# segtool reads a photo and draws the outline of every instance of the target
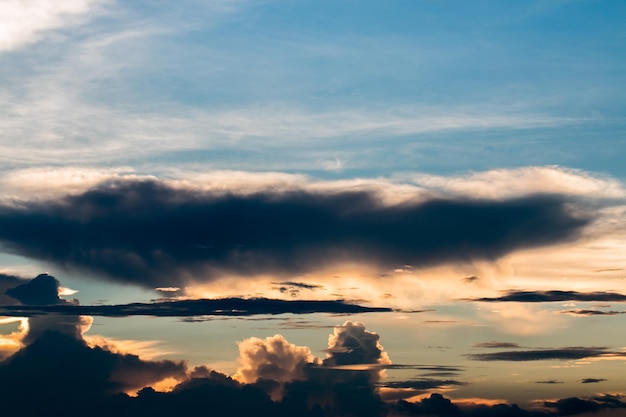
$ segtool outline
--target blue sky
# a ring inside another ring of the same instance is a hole
[[[262,367],[247,356],[253,347],[277,343],[310,368],[336,366],[343,335],[357,333],[366,346],[377,331],[386,354],[374,347],[376,361],[349,365],[387,366],[386,374],[369,369],[373,393],[386,401],[388,416],[409,415],[393,402],[402,397],[423,408],[430,394],[442,393],[470,416],[477,404],[515,403],[559,416],[566,409],[545,403],[573,396],[607,409],[605,394],[615,395],[626,408],[623,376],[625,337],[617,330],[624,325],[625,274],[626,150],[626,3],[606,0],[484,1],[399,0],[394,2],[279,0],[150,1],[70,0],[60,3],[34,0],[0,3],[0,272],[0,286],[47,272],[59,280],[63,299],[77,298],[86,306],[196,299],[226,297],[334,300],[393,310],[352,316],[314,314],[217,319],[213,317],[94,317],[92,327],[77,322],[70,326],[78,341],[140,356],[148,369],[152,360],[188,360],[189,369],[176,380],[181,386],[194,379],[190,367],[203,365],[228,374],[241,384],[253,384]],[[50,311],[27,327],[10,318],[0,321],[0,370],[12,367],[9,353],[28,350],[40,327],[62,328]],[[464,369],[426,389],[410,388],[407,381],[426,378],[424,369],[388,367],[389,357],[393,364],[452,366]],[[606,347],[607,354],[537,360],[535,351],[588,347]],[[482,354],[499,349],[522,350],[526,361],[496,360]],[[291,381],[314,383],[292,369],[289,375],[272,376],[287,391]],[[165,390],[173,386],[170,373],[144,383]],[[502,299],[526,290],[544,301]],[[550,291],[563,291],[558,301],[547,299]],[[232,204],[232,211],[219,212],[220,204]],[[129,383],[124,392],[143,388]],[[154,289],[177,286],[173,293]],[[320,218],[337,220],[332,228]],[[290,361],[278,356],[276,366]]]
[[[122,164],[154,171],[166,166],[197,165],[214,169],[304,171],[320,175],[332,169],[344,176],[377,176],[405,170],[453,173],[512,166],[557,164],[621,176],[625,175],[616,154],[608,150],[623,142],[623,82],[623,6],[612,2],[397,2],[392,6],[371,2],[328,4],[321,2],[225,2],[131,3],[94,2],[89,13],[65,18],[69,26],[53,31],[41,29],[4,53],[5,119],[13,144],[19,137],[24,155],[5,163],[58,163],[50,147],[68,150],[65,161],[103,165]]]

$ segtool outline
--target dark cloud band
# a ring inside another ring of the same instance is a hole
[[[591,302],[626,302],[626,295],[612,292],[589,292],[585,293],[574,291],[568,291],[554,290],[552,291],[510,291],[499,297],[488,297],[473,299],[470,301],[493,302],[530,302],[534,303],[543,302],[557,302],[568,301]]]
[[[408,264],[421,265],[496,258],[516,249],[551,244],[573,238],[589,220],[572,214],[565,196],[536,195],[506,200],[439,199],[390,205],[382,203],[376,193],[367,191],[317,192],[302,190],[283,192],[260,191],[251,195],[221,194],[174,188],[156,180],[130,181],[103,184],[79,195],[66,196],[57,200],[0,207],[0,239],[6,250],[117,280],[151,287],[182,286],[189,280],[209,280],[221,274],[246,276],[267,273],[283,276],[304,272],[339,262],[365,262],[386,267]]]
[[[541,349],[518,351],[505,351],[489,353],[471,354],[465,355],[471,359],[479,361],[527,361],[550,360],[576,360],[588,358],[615,357],[626,357],[626,352],[611,351],[606,347],[566,347],[555,349]]]
[[[289,301],[261,298],[250,299],[234,298],[208,299],[169,301],[150,303],[137,303],[118,305],[86,306],[71,304],[41,305],[14,305],[0,306],[0,316],[36,316],[49,314],[103,316],[115,317],[138,316],[183,317],[206,316],[248,316],[265,314],[269,315],[289,313],[296,314],[324,313],[337,314],[353,314],[371,312],[388,312],[393,310],[388,308],[378,307],[369,307],[337,301],[297,300]]]

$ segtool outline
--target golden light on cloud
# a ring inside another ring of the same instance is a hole
[[[177,351],[163,348],[163,341],[157,340],[143,340],[123,339],[106,337],[99,335],[83,335],[84,339],[90,347],[98,346],[103,347],[112,352],[121,354],[130,353],[137,356],[143,360],[150,360],[167,355],[176,353]]]
[[[4,317],[0,319],[0,325],[19,323],[17,331],[4,335],[0,334],[0,360],[18,351],[22,346],[22,341],[24,337],[28,332],[29,327],[27,318],[19,317]]]
[[[78,291],[70,288],[63,287],[59,287],[58,295],[61,296],[69,296],[74,295],[79,292]]]
[[[557,315],[551,310],[545,309],[545,306],[522,303],[501,302],[503,303],[477,303],[477,309],[478,317],[484,322],[492,325],[498,328],[502,332],[515,335],[528,336],[550,333],[558,329],[562,329],[569,326],[570,322],[562,315]]]

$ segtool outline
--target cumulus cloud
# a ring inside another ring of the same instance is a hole
[[[323,361],[323,365],[332,367],[335,366],[363,364],[377,364],[386,365],[391,364],[391,360],[380,343],[380,336],[376,333],[367,330],[362,322],[358,322],[346,321],[343,325],[335,327],[333,334],[329,335],[327,352],[327,356]]]
[[[71,399],[82,406],[111,395],[141,388],[168,378],[184,378],[186,374],[185,362],[163,361],[144,361],[135,355],[111,351],[105,347],[88,345],[82,335],[91,326],[92,318],[88,316],[70,316],[51,314],[42,317],[38,316],[29,318],[22,341],[23,347],[0,363],[0,381],[5,399],[10,399],[7,406],[21,415],[46,414],[50,410]],[[46,304],[51,307],[76,306],[58,296],[59,282],[50,275],[43,274],[6,292],[21,303]]]
[[[50,305],[61,304],[66,302],[59,297],[60,282],[57,279],[47,274],[40,274],[40,275],[25,283],[6,290],[5,294],[19,301],[20,303],[28,305]]]
[[[120,392],[137,389],[169,377],[183,377],[186,370],[184,363],[168,361],[147,362],[132,354],[116,354],[99,347],[90,347],[81,339],[50,330],[41,333],[26,346],[4,361],[0,363],[0,381],[5,399],[10,399],[10,403],[22,404],[26,410],[39,409],[42,413],[53,404],[66,401],[71,397],[79,404]]]
[[[0,305],[7,305],[19,303],[16,299],[7,295],[6,296],[6,291],[17,286],[28,282],[27,280],[21,277],[16,276],[7,274],[0,273]]]
[[[239,358],[240,366],[233,378],[245,383],[268,383],[273,398],[278,399],[282,398],[284,384],[288,382],[306,380],[305,367],[318,364],[320,360],[313,356],[309,348],[304,346],[297,346],[288,342],[282,335],[277,334],[263,339],[254,337],[246,339],[238,344],[239,348]]]
[[[154,179],[129,179],[103,183],[84,192],[44,201],[25,201],[0,206],[0,239],[6,250],[25,256],[52,262],[62,267],[86,271],[112,279],[152,287],[183,286],[190,281],[207,281],[223,275],[249,276],[269,273],[279,276],[302,273],[343,262],[359,262],[389,269],[406,264],[424,266],[450,262],[466,262],[477,259],[491,260],[515,250],[558,243],[575,238],[590,219],[570,211],[571,202],[562,195],[532,195],[502,200],[458,198],[403,199],[402,203],[386,204],[373,189],[314,190],[302,188],[281,192],[263,190],[243,195],[234,190],[224,190],[220,193],[207,192],[197,188],[179,187]]]
[[[346,321],[343,325],[334,327],[333,334],[329,335],[327,353],[326,358],[322,360],[312,355],[309,347],[297,346],[289,343],[279,334],[263,339],[253,337],[239,343],[240,356],[239,360],[241,364],[236,373],[236,378],[242,382],[253,383],[259,380],[271,380],[280,383],[303,380],[329,372],[336,376],[348,375],[352,372],[374,375],[371,385],[378,381],[385,366],[391,365],[391,360],[380,343],[380,337],[377,333],[368,331],[363,323],[359,322]]]
[[[238,344],[239,348],[241,366],[237,369],[236,379],[248,383],[253,383],[261,379],[270,380],[283,383],[289,381],[301,380],[305,379],[304,367],[308,364],[319,363],[319,359],[314,357],[308,347],[295,345],[288,342],[282,335],[277,334],[263,339],[254,337],[246,339]]]
[[[47,274],[41,274],[31,280],[5,291],[6,295],[16,300],[21,304],[5,306],[5,308],[26,308],[40,306],[44,308],[78,307],[78,300],[68,301],[61,298],[59,294],[61,288],[58,280],[54,277]],[[81,339],[83,333],[89,329],[93,320],[90,316],[76,315],[61,315],[54,313],[31,317],[28,321],[28,330],[24,336],[22,342],[29,343],[36,340],[46,333],[51,331],[69,336],[76,339]]]
[[[342,325],[336,326],[329,338],[326,358],[322,360],[312,355],[309,347],[297,346],[289,343],[280,335],[264,338],[249,338],[239,343],[241,365],[235,375],[236,380],[261,387],[276,400],[282,399],[283,403],[299,402],[323,408],[330,407],[339,415],[382,416],[385,412],[385,405],[378,393],[377,383],[380,379],[384,366],[391,366],[391,361],[379,342],[380,338],[378,334],[368,331],[362,323],[347,321]],[[362,369],[345,369],[344,365],[364,366]]]

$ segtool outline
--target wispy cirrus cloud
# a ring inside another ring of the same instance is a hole
[[[156,159],[164,155],[173,160],[186,158],[192,151],[233,153],[246,158],[250,153],[261,154],[278,150],[290,152],[309,168],[326,169],[328,158],[337,153],[351,152],[345,146],[352,143],[365,144],[383,135],[390,138],[439,132],[504,128],[517,129],[553,126],[576,123],[572,120],[533,114],[507,115],[478,114],[468,115],[465,108],[454,111],[425,108],[400,108],[383,112],[373,109],[342,109],[331,111],[309,110],[283,104],[249,106],[233,109],[215,109],[208,111],[170,104],[167,111],[129,111],[123,108],[111,108],[98,104],[79,101],[70,93],[43,96],[39,91],[35,97],[5,94],[4,115],[0,117],[0,123],[5,126],[6,136],[0,141],[1,161],[19,165],[55,164],[60,160],[74,164],[105,164],[116,161],[134,165],[138,160]],[[306,148],[313,157],[308,159],[297,152]],[[275,161],[264,168],[277,168]],[[278,168],[290,168],[286,165]]]
[[[103,6],[114,1],[110,0],[69,0],[61,2],[51,2],[43,0],[31,0],[27,1],[7,0],[0,3],[0,52],[18,49],[26,45],[36,42],[44,37],[46,32],[51,30],[78,25],[89,21],[94,15],[102,11]]]

